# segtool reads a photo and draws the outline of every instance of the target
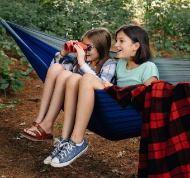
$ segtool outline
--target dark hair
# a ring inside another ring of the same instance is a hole
[[[117,39],[117,34],[121,31],[122,31],[131,39],[133,43],[139,42],[140,44],[140,46],[137,51],[135,56],[132,57],[132,60],[137,64],[141,64],[147,61],[148,61],[151,56],[151,54],[149,44],[149,38],[147,32],[141,27],[137,25],[126,25],[124,26],[123,26],[119,29],[116,32],[116,37]]]
[[[110,57],[109,52],[111,45],[111,35],[109,31],[105,28],[96,28],[91,30],[90,30],[85,33],[82,38],[82,41],[84,38],[88,38],[91,42],[92,40],[93,45],[96,49],[99,55],[99,60],[97,64],[96,65],[96,69],[95,71],[97,75],[100,71],[103,65]],[[78,67],[77,65],[76,70],[78,70],[79,66]]]

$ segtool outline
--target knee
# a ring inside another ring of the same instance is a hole
[[[95,77],[93,74],[87,74],[89,73],[85,74],[84,74],[82,78],[80,80],[79,84],[80,88],[81,86],[86,87],[92,87],[93,86],[93,82]]]
[[[68,80],[67,78],[66,86],[70,87],[78,85],[80,80],[82,77],[81,75],[77,74],[71,74],[73,75],[69,76]]]
[[[81,79],[79,83],[79,89],[84,90],[82,89],[88,90],[92,90],[103,89],[104,87],[100,80],[95,76],[92,74],[85,74]]]
[[[54,64],[49,67],[47,75],[53,77],[57,77],[61,72],[65,70],[63,66],[60,64],[56,63]]]
[[[57,82],[61,83],[65,83],[68,79],[73,73],[69,71],[65,70],[63,71],[61,71],[58,75],[56,81]]]

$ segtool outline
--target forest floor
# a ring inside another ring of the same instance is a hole
[[[0,109],[0,178],[62,178],[66,177],[71,178],[127,178],[137,178],[138,166],[138,157],[139,153],[140,137],[136,137],[118,141],[110,141],[86,129],[85,138],[89,146],[89,148],[87,152],[69,166],[61,168],[54,168],[48,165],[44,165],[43,161],[54,149],[53,142],[34,142],[20,137],[20,133],[23,129],[31,126],[31,122],[35,120],[38,112],[43,88],[43,84],[34,70],[28,75],[34,80],[24,80],[26,84],[24,90],[16,92],[8,90],[5,98],[4,92],[0,94],[0,103],[6,103],[12,99],[16,100],[20,99],[21,100],[14,109],[14,111],[10,108]],[[53,132],[54,138],[59,138],[61,133],[61,128],[64,117],[63,115],[63,111],[61,111],[54,125],[54,130]],[[18,70],[26,70],[26,67],[21,65],[21,64],[18,60],[11,70],[17,69]],[[5,53],[10,57],[19,58],[18,56],[11,53]],[[168,57],[166,55],[162,57]]]

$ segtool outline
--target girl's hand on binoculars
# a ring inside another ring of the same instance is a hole
[[[114,85],[107,80],[103,80],[102,83],[104,86],[104,87],[108,87]]]
[[[80,67],[84,65],[85,63],[85,52],[81,46],[79,45],[74,44],[74,46],[77,52],[75,53],[77,57],[78,63],[80,66]]]
[[[79,41],[76,40],[71,40],[66,43],[71,43],[73,45],[77,42]]]

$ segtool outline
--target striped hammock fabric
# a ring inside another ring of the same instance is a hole
[[[116,102],[103,90],[96,90],[95,93],[95,106],[90,121],[88,125],[88,129],[105,138],[111,140],[118,140],[138,136],[140,136],[141,132],[142,122],[142,118],[134,109],[130,104],[124,109],[120,108]],[[1,19],[1,23],[5,28],[9,32],[20,48],[37,73],[41,80],[44,82],[51,61],[57,51],[61,51],[64,43],[68,41],[68,39],[66,39],[35,30],[18,25]],[[175,84],[179,82],[186,82],[190,81],[190,61],[179,59],[153,58],[150,60],[157,65],[160,75],[160,80],[164,80],[170,83]],[[116,56],[116,53],[110,52],[110,56]],[[74,57],[74,54],[70,54],[66,57]]]

